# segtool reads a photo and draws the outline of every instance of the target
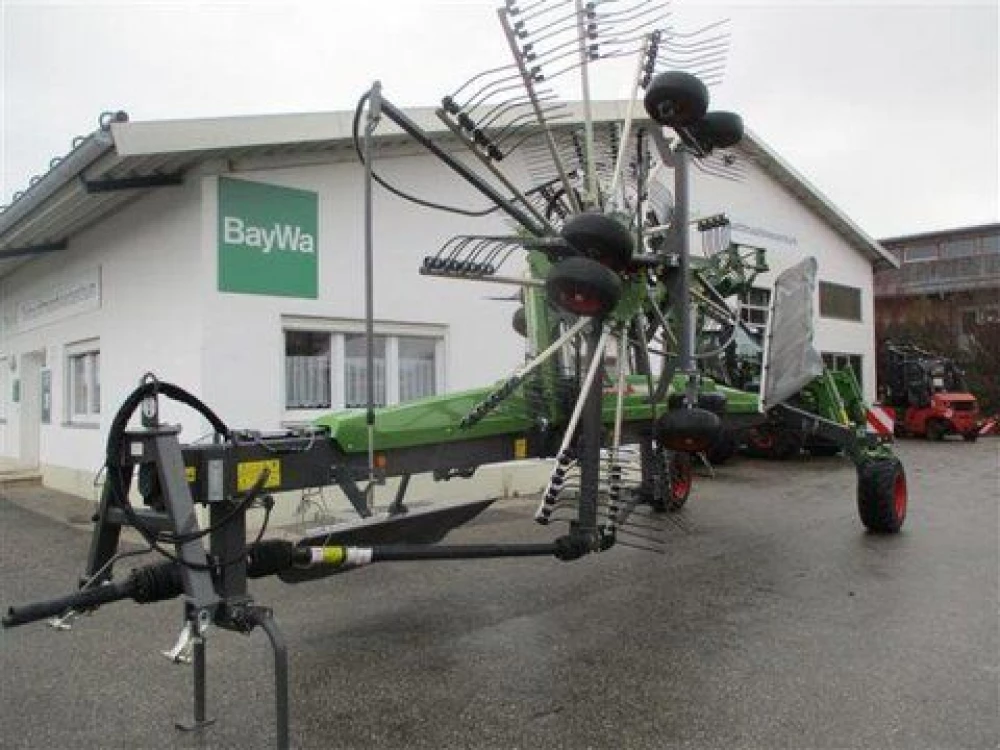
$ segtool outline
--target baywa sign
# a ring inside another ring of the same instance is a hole
[[[219,291],[317,299],[318,275],[318,235],[317,228],[318,198],[316,192],[220,177],[218,197],[218,287]]]

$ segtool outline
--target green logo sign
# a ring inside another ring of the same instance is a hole
[[[317,299],[318,273],[317,193],[308,191],[220,177],[218,203],[218,254],[219,272],[218,287],[220,291]]]

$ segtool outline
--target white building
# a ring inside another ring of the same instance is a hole
[[[364,304],[363,171],[353,149],[350,112],[166,122],[105,122],[0,214],[0,458],[38,468],[46,485],[89,497],[102,459],[107,428],[119,404],[147,371],[196,393],[232,426],[274,429],[358,401],[356,359],[363,356]],[[387,401],[490,383],[522,362],[523,341],[510,330],[514,304],[487,299],[511,293],[509,288],[418,275],[420,262],[454,234],[505,231],[499,218],[474,219],[419,208],[375,188],[375,300],[382,394]],[[880,247],[756,137],[749,134],[739,148],[748,160],[746,180],[736,183],[694,173],[693,200],[696,216],[727,212],[733,223],[733,238],[767,249],[771,272],[761,277],[761,286],[806,254],[818,257],[821,286],[817,348],[859,368],[868,399],[875,391],[871,264],[890,259]],[[378,171],[412,193],[443,203],[482,208],[485,201],[410,140],[391,130],[379,139]],[[200,419],[180,408],[167,411],[167,419],[184,424],[184,440],[193,440],[206,429]],[[451,138],[428,109],[410,113],[445,143]],[[620,105],[608,102],[598,111],[606,120],[619,117]],[[283,225],[281,237],[259,228]]]

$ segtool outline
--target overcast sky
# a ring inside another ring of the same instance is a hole
[[[358,96],[378,77],[388,98],[401,105],[431,105],[473,73],[509,61],[494,10],[500,0],[239,1],[0,0],[2,19],[2,179],[0,203],[27,186],[30,176],[46,171],[50,158],[68,152],[73,136],[93,131],[102,110],[125,109],[133,121],[250,114],[353,109]],[[791,2],[677,0],[672,6],[678,25],[731,18],[732,41],[725,82],[713,91],[713,107],[738,110],[751,128],[875,238],[998,221],[998,118],[998,13],[996,0],[940,2]],[[596,81],[597,97],[618,98],[627,93],[625,71],[609,70]]]

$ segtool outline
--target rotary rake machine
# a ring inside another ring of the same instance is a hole
[[[441,101],[438,138],[385,98],[378,82],[362,97],[354,119],[355,144],[366,174],[367,393],[373,394],[373,185],[432,209],[469,215],[500,214],[509,231],[456,236],[422,261],[419,273],[446,278],[515,284],[522,303],[513,320],[526,345],[525,363],[494,385],[384,408],[332,413],[307,428],[271,433],[231,429],[196,396],[148,375],[121,407],[108,432],[106,475],[87,565],[78,591],[62,598],[8,609],[4,628],[48,618],[64,629],[75,616],[126,597],[144,603],[184,596],[184,627],[170,658],[194,663],[194,720],[181,728],[206,726],[206,634],[211,627],[244,632],[264,628],[274,649],[278,748],[290,744],[286,647],[269,609],[254,604],[247,579],[275,575],[290,584],[313,580],[376,562],[550,555],[567,562],[627,542],[639,505],[666,512],[679,510],[691,489],[691,456],[709,448],[723,425],[759,423],[763,409],[849,444],[859,466],[859,504],[865,524],[877,531],[898,531],[905,513],[905,482],[899,462],[882,446],[865,441],[835,415],[820,416],[785,402],[822,373],[811,345],[812,260],[778,277],[761,396],[736,390],[703,375],[698,363],[729,346],[741,325],[737,299],[766,267],[762,251],[728,242],[725,216],[690,218],[689,191],[692,168],[719,179],[739,179],[744,166],[732,149],[743,137],[742,121],[734,113],[709,111],[708,86],[720,80],[727,38],[720,24],[684,34],[671,25],[665,5],[647,1],[537,0],[523,4],[510,0],[497,13],[513,62],[473,77]],[[432,471],[436,480],[468,476],[484,464],[531,458],[552,460],[551,475],[534,516],[539,523],[568,522],[565,532],[546,543],[440,544],[446,534],[484,511],[490,500],[411,510],[403,503],[410,475]],[[489,202],[483,211],[441,205],[392,185],[375,170],[375,134],[387,119]],[[274,505],[273,493],[331,485],[340,487],[361,518],[353,524],[314,530],[299,542],[247,537],[247,510]],[[615,57],[634,63],[631,96],[612,113],[590,96],[590,70]],[[159,422],[159,400],[179,400],[207,418],[217,435],[211,444],[180,444],[178,428]],[[165,559],[114,579],[114,565],[135,552],[119,549],[123,527],[135,529]],[[384,514],[373,514],[370,490],[388,477],[399,477],[398,491]],[[580,103],[562,104],[550,86],[574,76],[579,81]],[[695,258],[688,244],[694,228],[712,251]],[[200,525],[195,504],[206,507],[207,526]],[[138,412],[142,426],[128,428]]]

